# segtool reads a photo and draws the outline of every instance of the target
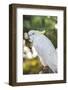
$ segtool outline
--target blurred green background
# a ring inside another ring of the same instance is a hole
[[[23,15],[23,35],[26,31],[27,33],[31,30],[44,31],[45,31],[44,35],[48,37],[51,41],[53,44],[56,49],[57,47],[57,30],[55,26],[56,26],[57,22],[57,17],[55,16],[44,16],[30,15]],[[24,58],[23,63],[23,74],[35,74],[39,73],[39,72],[42,68],[42,63],[41,65],[40,61],[38,57],[34,57],[36,58],[33,58],[29,60],[27,59],[29,58]],[[22,38],[28,43],[24,37]]]

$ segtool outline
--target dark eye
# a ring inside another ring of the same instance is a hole
[[[36,33],[31,33],[30,36],[34,35]]]
[[[33,36],[35,33],[32,33]]]

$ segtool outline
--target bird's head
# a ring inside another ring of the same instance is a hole
[[[40,31],[34,30],[30,30],[28,33],[29,38],[31,42],[33,41],[34,37],[37,38],[37,36],[38,36],[45,33],[45,31]]]

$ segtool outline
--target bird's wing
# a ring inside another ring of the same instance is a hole
[[[48,64],[53,71],[56,71],[57,64],[57,60],[56,51],[53,45],[50,40],[46,37],[40,35],[39,37],[38,35],[37,39],[35,36],[34,41],[34,46],[37,52],[42,58],[45,64]]]

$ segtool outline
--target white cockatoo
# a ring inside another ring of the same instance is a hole
[[[40,60],[42,60],[41,64],[43,62],[45,66],[47,64],[55,74],[57,71],[57,53],[55,48],[50,40],[44,35],[39,32],[41,31],[31,30],[28,32],[28,35],[30,40],[33,44],[33,45],[35,48],[38,54],[42,59]]]

